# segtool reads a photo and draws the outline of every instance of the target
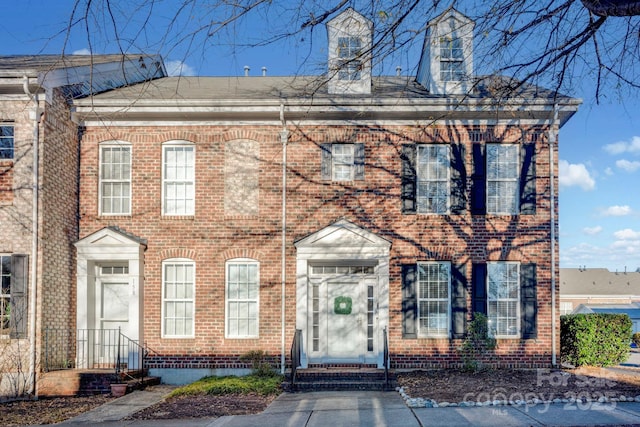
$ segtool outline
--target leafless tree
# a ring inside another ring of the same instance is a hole
[[[142,51],[192,61],[198,55],[218,61],[244,49],[275,45],[295,51],[299,73],[316,72],[323,69],[320,40],[325,36],[323,24],[350,6],[374,21],[374,57],[378,58],[377,69],[382,74],[391,74],[399,64],[409,73],[415,66],[424,38],[425,24],[448,7],[454,7],[476,21],[476,70],[478,74],[504,74],[525,82],[542,85],[553,89],[570,91],[585,81],[591,86],[597,99],[627,90],[635,91],[639,88],[640,18],[631,15],[640,13],[640,2],[601,0],[544,0],[538,1],[500,0],[483,1],[467,0],[333,0],[278,1],[268,0],[184,0],[166,3],[160,0],[75,0],[66,31],[67,38],[78,31],[83,33],[90,50],[95,53],[118,49],[123,52]]]

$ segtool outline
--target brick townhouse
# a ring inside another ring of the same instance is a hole
[[[72,122],[68,100],[115,87],[165,75],[161,59],[153,56],[124,57],[120,55],[75,56],[40,55],[36,56],[0,56],[0,228],[0,258],[1,280],[0,305],[0,396],[8,394],[34,393],[33,377],[40,369],[44,353],[43,342],[47,328],[75,329],[76,301],[75,297],[76,267],[74,242],[78,240],[78,126]]]
[[[430,22],[415,76],[372,76],[372,23],[350,8],[328,23],[328,68],[326,76],[195,77],[163,78],[73,101],[73,118],[83,129],[80,144],[80,198],[77,252],[77,328],[119,328],[150,349],[150,371],[173,383],[247,367],[238,357],[251,350],[265,350],[277,366],[286,359],[296,330],[301,331],[301,367],[352,364],[383,367],[386,336],[392,368],[448,367],[461,365],[458,350],[473,312],[485,313],[499,347],[488,362],[496,366],[532,367],[553,365],[558,350],[557,139],[558,129],[575,113],[580,101],[529,85],[515,86],[509,78],[473,76],[473,22],[452,8]]]

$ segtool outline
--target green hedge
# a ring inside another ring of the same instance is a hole
[[[618,364],[627,360],[629,356],[632,331],[632,323],[627,314],[606,314],[574,314],[561,316],[561,355],[563,362],[576,366],[588,365],[593,366],[608,366]]]

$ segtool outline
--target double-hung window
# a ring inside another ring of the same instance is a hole
[[[235,259],[226,262],[226,336],[229,338],[251,338],[258,337],[259,286],[259,264],[257,261],[248,259]]]
[[[103,215],[129,215],[131,212],[131,146],[126,144],[109,145],[100,146],[100,213]]]
[[[338,37],[338,56],[340,59],[338,74],[338,79],[350,81],[361,79],[362,63],[358,58],[360,56],[362,47],[362,41],[360,37],[350,36],[352,37]]]
[[[0,123],[0,160],[9,159],[14,159],[14,126]]]
[[[515,144],[487,144],[486,149],[487,167],[486,165],[487,181],[487,213],[498,214],[517,214],[520,208],[519,191],[519,146]]]
[[[464,79],[464,65],[463,46],[462,39],[448,36],[440,37],[440,80],[445,81],[460,81]]]
[[[165,144],[163,147],[163,215],[194,215],[195,209],[195,147],[191,144]]]
[[[451,323],[450,318],[450,262],[426,262],[417,264],[417,286],[418,316],[418,335],[428,337],[448,337],[450,332],[450,327]]]
[[[5,255],[0,255],[0,278],[1,282],[0,299],[0,336],[9,334],[11,310],[10,306],[11,300],[11,256]]]
[[[348,181],[353,180],[354,172],[354,144],[332,144],[332,157],[333,163],[332,167],[333,179],[335,181]]]
[[[449,149],[448,145],[423,145],[418,146],[417,159],[417,209],[418,213],[425,213],[444,214],[449,211],[450,179],[449,172],[450,168]]]
[[[520,333],[520,264],[516,262],[492,262],[487,264],[487,312],[489,332],[493,337],[517,337]]]
[[[195,264],[192,260],[186,259],[172,259],[163,261],[163,294],[162,333],[163,337],[175,337],[177,338],[194,336],[194,309],[195,287]]]

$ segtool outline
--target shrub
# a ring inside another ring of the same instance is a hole
[[[574,314],[561,316],[561,355],[563,362],[576,366],[588,365],[595,366],[611,366],[627,360],[629,356],[629,343],[631,339],[632,323],[627,314],[609,314],[600,313],[596,314]]]
[[[632,335],[632,340],[634,344],[635,344],[637,348],[640,348],[640,332],[637,332]]]
[[[239,377],[235,376],[219,377],[205,377],[193,383],[174,390],[170,395],[172,397],[190,395],[204,395],[209,394],[214,395],[237,394],[248,394],[253,393],[261,395],[275,395],[281,393],[281,387],[282,377],[278,375],[273,375],[269,377],[253,375]]]
[[[487,353],[494,350],[497,346],[497,342],[494,338],[489,336],[488,321],[486,315],[479,313],[474,313],[473,318],[469,325],[467,333],[461,347],[459,349],[463,363],[463,369],[466,371],[476,372],[484,369],[482,362],[483,356]]]
[[[268,361],[268,355],[265,351],[261,350],[252,350],[240,356],[240,361],[251,362],[252,367],[252,371],[253,375],[269,377],[277,375],[274,369]]]

